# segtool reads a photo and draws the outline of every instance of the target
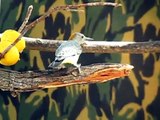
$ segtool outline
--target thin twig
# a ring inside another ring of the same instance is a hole
[[[26,28],[25,30],[26,24],[27,24],[32,12],[33,8],[33,7],[31,4],[28,8],[25,19],[20,27],[18,31],[19,33],[20,31],[21,35],[19,35],[19,37],[10,45],[1,53],[0,54],[0,59],[2,59],[7,52],[14,46],[15,46],[15,44],[19,42],[19,41],[28,30]]]
[[[56,11],[64,10],[73,9],[77,9],[81,7],[86,7],[101,6],[112,6],[117,7],[122,5],[120,4],[108,2],[95,2],[93,3],[87,3],[75,5],[70,5],[58,6],[50,9],[45,13],[37,19],[28,25],[26,25],[26,27],[21,31],[21,35],[12,43],[14,44],[12,44],[5,49],[1,54],[0,52],[0,58],[1,60],[4,56],[13,46],[14,45],[18,42],[19,42],[20,38],[24,35],[26,35],[24,34],[38,23],[45,19],[47,17],[51,14]]]
[[[82,7],[86,7],[101,6],[112,6],[117,7],[121,6],[121,4],[109,2],[96,2],[92,3],[88,3],[73,5],[71,5],[57,6],[50,9],[45,13],[37,19],[25,27],[29,29],[28,30],[35,26],[35,25],[43,20],[47,17],[51,15],[50,14],[54,13],[53,12],[62,10],[77,9]]]
[[[73,9],[69,9],[66,11],[75,12],[84,13],[84,10]]]
[[[22,31],[22,29],[23,31],[26,26],[28,22],[28,20],[29,20],[33,9],[33,5],[30,5],[28,8],[25,18],[22,24],[18,30],[19,33],[23,32]]]
[[[15,46],[15,44],[19,42],[19,41],[23,36],[23,35],[27,32],[23,30],[23,34],[22,32],[19,37],[11,44],[1,53],[0,54],[0,59],[2,59],[7,52],[14,46]]]
[[[25,33],[25,29],[26,25],[27,24],[30,17],[33,9],[33,5],[30,5],[28,8],[25,18],[22,24],[18,30],[19,34],[20,33],[22,34],[10,45],[1,53],[0,54],[0,58],[4,58],[3,57],[13,46],[15,46],[15,45],[27,31]],[[23,30],[23,34],[22,32]]]

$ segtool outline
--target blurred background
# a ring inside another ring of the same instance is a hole
[[[115,53],[113,54],[82,54],[79,61],[82,65],[87,65],[95,63],[125,63],[133,65],[134,68],[128,77],[113,80],[106,83],[85,85],[75,85],[67,87],[48,89],[41,90],[33,92],[22,93],[17,97],[15,98],[11,96],[10,92],[4,92],[0,90],[0,120],[18,119],[19,120],[40,120],[68,120],[108,120],[160,120],[160,53],[133,54]],[[59,11],[54,13],[43,21],[39,23],[24,36],[30,37],[41,38],[65,40],[74,32],[80,32],[87,36],[94,38],[97,41],[121,41],[140,42],[160,40],[160,0],[110,0],[110,2],[117,2],[122,4],[122,7],[115,8],[110,6],[80,8],[85,11],[83,12]],[[0,34],[7,29],[15,29],[17,31],[24,19],[28,6],[32,4],[34,7],[30,22],[36,19],[49,9],[56,6],[70,4],[77,4],[90,2],[94,2],[97,0],[19,0],[1,0],[0,23]],[[54,58],[54,53],[50,52],[43,52],[35,50],[26,50],[21,55],[21,60],[15,65],[11,67],[5,67],[0,65],[1,68],[24,71],[29,70],[47,69],[48,65]]]

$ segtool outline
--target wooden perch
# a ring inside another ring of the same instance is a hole
[[[69,73],[71,74],[66,74],[66,72],[65,70],[61,70],[54,72],[49,70],[39,71],[32,71],[20,72],[3,69],[0,69],[0,89],[4,91],[18,92],[22,92],[33,91],[39,89],[68,86],[75,84],[82,84],[97,83],[106,82],[113,79],[121,77],[128,76],[128,75],[133,67],[133,66],[126,64],[105,64],[101,63],[103,64],[97,64],[86,66],[82,66],[81,68],[82,72],[80,75],[76,75],[75,77],[75,72],[78,70],[71,70],[73,71]]]
[[[83,45],[83,52],[86,53],[137,53],[135,54],[150,52],[160,52],[160,41],[141,42],[117,42],[119,41],[114,42],[98,41],[86,41],[86,43],[87,44]],[[61,43],[65,41],[59,40],[49,40],[45,39],[35,38],[24,37],[27,43],[27,48],[31,50],[35,50],[46,51],[54,52]]]

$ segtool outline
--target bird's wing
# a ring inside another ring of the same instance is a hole
[[[55,61],[58,60],[56,61],[60,61],[66,58],[67,57],[78,55],[80,55],[82,53],[82,49],[80,45],[75,41],[69,41],[65,43],[62,43],[56,51],[55,54],[56,58]]]

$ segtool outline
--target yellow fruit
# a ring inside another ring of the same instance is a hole
[[[0,64],[7,66],[10,66],[16,64],[18,61],[20,56],[19,53],[18,49],[14,46],[5,54],[4,58],[0,59]],[[1,53],[12,43],[8,42],[4,41],[6,42],[0,42],[0,53]]]
[[[19,37],[20,33],[14,30],[9,29],[7,30],[2,33],[1,42],[6,41],[13,43],[18,37]],[[26,48],[25,41],[22,37],[21,40],[14,46],[17,47],[17,48],[20,53],[24,50],[25,46]]]

